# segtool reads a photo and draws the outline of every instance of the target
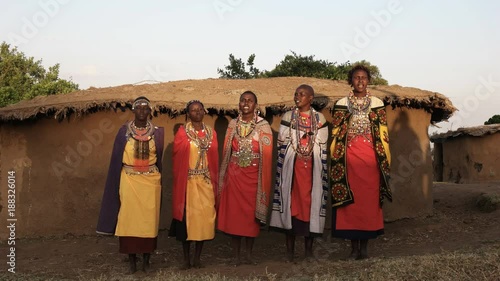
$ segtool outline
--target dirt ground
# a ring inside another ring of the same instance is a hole
[[[464,184],[434,183],[434,214],[425,218],[407,219],[385,224],[385,234],[369,244],[370,259],[387,259],[406,256],[417,256],[458,251],[472,251],[478,249],[489,249],[500,252],[500,207],[493,212],[483,213],[476,206],[476,200],[483,193],[500,195],[500,183],[480,184]],[[7,246],[4,240],[0,246],[1,252],[0,261],[1,269],[0,280],[18,279],[22,274],[26,280],[65,279],[78,279],[121,280],[132,277],[125,275],[128,264],[126,257],[117,253],[118,240],[113,237],[86,236],[82,237],[68,235],[61,237],[17,240],[17,253],[16,274],[6,272],[6,254]],[[228,237],[218,232],[214,240],[206,243],[202,255],[203,268],[179,271],[182,258],[181,244],[167,236],[165,231],[160,232],[157,251],[152,257],[151,273],[138,272],[131,278],[147,279],[162,271],[178,271],[182,274],[198,276],[215,273],[230,279],[267,276],[271,273],[279,278],[292,270],[309,267],[306,262],[302,261],[303,243],[301,239],[297,239],[297,263],[286,263],[284,258],[285,252],[284,237],[280,234],[263,230],[257,239],[254,248],[254,255],[259,265],[243,265],[235,268],[226,264],[230,261],[231,251]],[[324,239],[316,239],[314,252],[317,264],[343,260],[349,252],[349,242],[329,237],[329,229],[326,229]]]

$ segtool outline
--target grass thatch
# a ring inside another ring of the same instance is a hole
[[[297,86],[301,84],[308,84],[314,87],[316,94],[315,103],[317,107],[322,108],[326,107],[331,108],[337,100],[347,95],[351,88],[346,82],[302,77],[281,77],[276,78],[238,80],[224,79],[187,80],[149,85],[125,85],[116,87],[100,88],[92,88],[63,95],[45,96],[23,101],[0,109],[0,121],[32,119],[44,117],[54,117],[58,119],[63,119],[72,114],[80,115],[105,110],[114,110],[125,107],[131,107],[131,103],[137,96],[147,96],[152,102],[154,106],[154,114],[167,114],[173,117],[183,113],[186,104],[189,100],[196,99],[201,100],[209,111],[214,114],[235,112],[237,108],[238,98],[241,93],[247,90],[253,90],[257,95],[262,109],[269,110],[275,114],[281,114],[294,106],[293,94]],[[394,86],[370,86],[370,91],[373,95],[382,98],[387,105],[395,107],[403,107],[424,109],[432,114],[431,121],[436,122],[448,119],[456,109],[448,98],[438,93],[408,87]]]
[[[495,133],[500,132],[500,124],[493,124],[489,125],[485,125],[465,128],[460,128],[454,131],[449,131],[445,133],[437,134],[430,136],[431,141],[436,142],[441,142],[447,139],[454,138],[462,136],[469,136],[480,137],[486,135]]]

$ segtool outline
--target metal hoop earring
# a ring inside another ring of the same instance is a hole
[[[260,117],[261,112],[260,109],[256,109],[255,113],[255,117],[256,119],[259,115]]]

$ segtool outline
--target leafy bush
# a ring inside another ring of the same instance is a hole
[[[78,85],[73,82],[59,78],[59,64],[49,67],[47,71],[42,65],[42,60],[35,61],[33,57],[26,57],[23,53],[18,51],[17,48],[11,48],[10,45],[3,42],[0,47],[0,107],[15,103],[25,99],[31,99],[37,96],[40,96],[69,93],[78,89]]]

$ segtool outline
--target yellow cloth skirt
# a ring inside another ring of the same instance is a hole
[[[188,179],[186,195],[186,216],[187,238],[188,241],[197,241],[210,240],[215,237],[215,219],[216,217],[214,192],[211,183],[202,175],[198,175],[196,176],[192,176]]]
[[[123,168],[121,173],[119,194],[121,203],[115,234],[117,236],[126,236],[148,238],[152,238],[157,237],[158,233],[160,213],[161,187],[161,174],[157,172],[146,174],[127,174]],[[123,159],[123,163],[129,165],[133,165],[133,140],[129,140],[126,145]],[[154,145],[154,141],[150,141],[150,164],[156,164],[156,150]]]
[[[185,215],[186,219],[187,239],[189,241],[197,241],[210,240],[215,237],[215,220],[216,216],[214,191],[210,179],[202,174],[200,175],[190,175],[187,181],[186,194],[186,206]],[[208,167],[208,165],[206,157],[201,157],[197,146],[192,142],[190,146],[189,167],[192,169],[196,168],[197,163],[199,165],[197,168],[203,168]]]

